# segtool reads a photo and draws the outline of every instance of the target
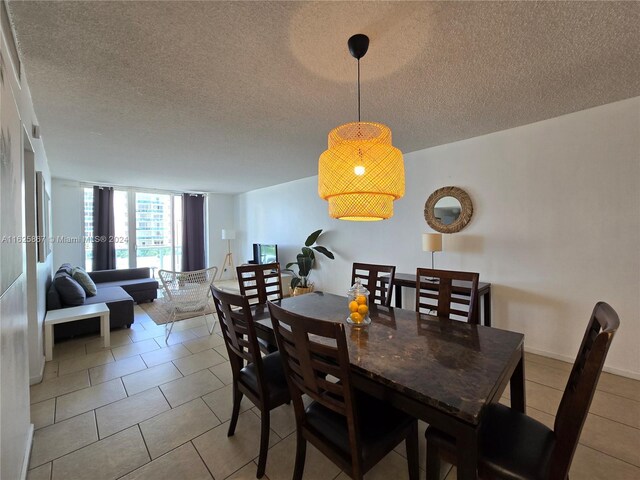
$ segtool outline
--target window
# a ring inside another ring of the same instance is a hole
[[[153,192],[131,189],[114,189],[114,207],[116,268],[149,267],[159,269],[179,270],[181,266],[182,252],[182,198],[181,194]],[[84,235],[89,239],[94,236],[93,221],[93,189],[88,187],[84,189]],[[88,271],[92,269],[92,243],[88,240],[85,244],[85,266]]]

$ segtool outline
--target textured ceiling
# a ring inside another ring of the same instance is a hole
[[[317,174],[317,158],[326,147],[326,135],[331,128],[356,119],[356,61],[347,53],[346,40],[354,33],[364,33],[371,37],[370,51],[362,61],[362,119],[383,122],[392,128],[395,145],[405,153],[538,121],[640,94],[640,2],[213,2],[118,2],[96,1],[53,2],[11,1],[9,6],[53,175],[79,180],[194,191],[240,192]]]

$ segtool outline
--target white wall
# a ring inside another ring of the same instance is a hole
[[[29,395],[29,381],[41,378],[44,362],[42,328],[45,312],[45,292],[51,277],[51,256],[43,263],[37,263],[35,243],[25,243],[21,253],[23,260],[23,274],[0,296],[0,334],[1,398],[0,403],[1,455],[0,478],[25,478],[33,430],[30,420]],[[17,147],[22,156],[13,157],[23,160],[16,167],[22,169],[23,179],[21,196],[23,224],[23,234],[35,235],[35,171],[42,171],[49,193],[51,177],[42,140],[31,137],[32,126],[38,124],[33,108],[27,77],[23,70],[20,80],[14,73],[5,39],[11,37],[7,31],[0,38],[0,50],[4,60],[3,73],[6,87],[1,96],[3,131],[12,131],[12,149]],[[15,104],[16,112],[6,115],[6,106]]]
[[[441,186],[455,185],[467,190],[474,203],[474,217],[462,232],[444,237],[444,252],[436,254],[436,267],[480,272],[482,281],[492,282],[494,326],[524,333],[526,349],[573,361],[594,303],[607,300],[620,314],[621,326],[607,360],[607,370],[640,378],[640,358],[637,347],[640,335],[640,97],[553,119],[405,155],[406,196],[395,204],[395,215],[388,221],[370,223],[344,222],[328,218],[326,203],[317,197],[317,177],[313,177],[240,195],[235,198],[239,248],[248,256],[253,242],[278,243],[281,263],[291,261],[309,233],[318,228],[325,228],[321,243],[337,254],[335,262],[320,256],[318,269],[312,273],[318,287],[341,295],[348,289],[352,261],[396,264],[399,272],[414,272],[416,267],[430,265],[429,254],[421,251],[421,233],[430,231],[423,217],[424,204],[430,193]],[[308,161],[317,161],[313,151]]]
[[[84,206],[83,187],[76,181],[53,178],[52,183],[52,213],[53,233],[54,237],[78,239],[82,238]],[[69,263],[75,266],[84,266],[84,243],[78,243],[58,241],[53,244],[53,266],[56,270],[62,263]]]
[[[218,275],[224,278],[233,278],[236,273],[231,271],[223,272],[221,270],[228,248],[228,242],[221,239],[221,233],[222,229],[235,229],[234,206],[234,196],[226,194],[218,194],[210,193],[207,198],[208,257],[207,267],[216,266],[219,268]],[[233,256],[233,260],[236,266],[247,261],[236,249],[237,240],[233,240],[230,245]]]

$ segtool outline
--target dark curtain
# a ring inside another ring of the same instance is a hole
[[[183,223],[182,246],[182,271],[191,271],[205,269],[205,240],[204,195],[197,195],[184,193],[183,196]]]
[[[115,269],[116,265],[115,242],[112,241],[115,234],[113,197],[114,191],[112,187],[103,187],[93,186],[93,236],[93,270],[100,270]]]

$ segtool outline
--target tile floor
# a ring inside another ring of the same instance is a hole
[[[209,336],[200,319],[189,319],[176,324],[168,346],[164,342],[164,329],[153,322],[142,309],[136,306],[136,319],[131,329],[114,330],[111,334],[112,348],[103,350],[98,337],[87,337],[59,343],[54,349],[54,360],[46,363],[44,381],[31,387],[31,414],[35,429],[28,480],[136,479],[173,480],[224,479],[235,480],[255,478],[260,422],[259,414],[250,402],[244,401],[235,436],[228,439],[226,434],[231,413],[231,374],[223,341],[219,333]],[[640,479],[640,382],[609,374],[603,374],[573,462],[571,479]],[[527,408],[530,415],[551,426],[570,368],[570,364],[535,355],[527,355]],[[295,422],[291,406],[284,406],[272,412],[271,444],[265,478],[269,480],[290,480],[295,449]],[[350,478],[309,445],[304,478],[310,480],[346,479]],[[369,480],[406,479],[408,474],[402,445],[389,455],[365,477]],[[425,467],[424,424],[420,424],[421,468]],[[455,467],[442,473],[447,480],[456,479]]]

